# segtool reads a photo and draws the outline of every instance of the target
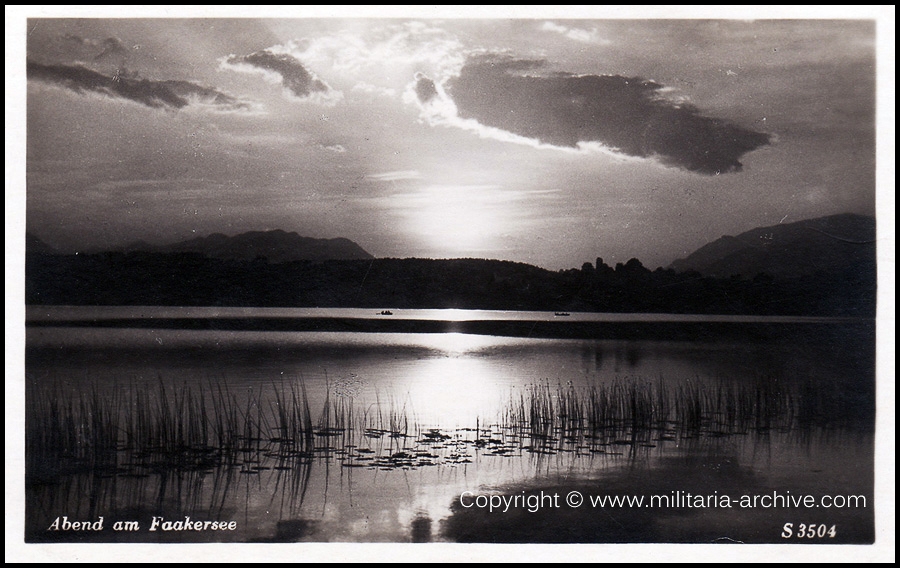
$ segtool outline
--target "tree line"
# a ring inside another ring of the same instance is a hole
[[[849,266],[838,272],[811,274],[795,278],[778,278],[765,274],[717,278],[690,271],[681,272],[660,268],[650,271],[637,258],[610,267],[600,258],[577,269],[553,271],[522,263],[481,259],[393,259],[268,262],[263,256],[253,260],[224,260],[193,253],[110,252],[97,254],[59,255],[31,253],[26,256],[26,303],[52,305],[169,305],[281,307],[444,308],[514,310],[841,316],[873,317],[875,312],[875,268],[867,265]]]

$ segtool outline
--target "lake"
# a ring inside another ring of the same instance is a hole
[[[867,320],[812,318],[517,312],[449,310],[295,309],[29,306],[26,313],[27,442],[26,535],[30,541],[166,542],[225,541],[719,542],[782,542],[785,522],[826,524],[833,533],[812,540],[831,543],[873,542],[874,323]],[[583,496],[626,495],[675,499],[687,494],[729,498],[795,495],[854,497],[855,507],[828,507],[827,515],[805,507],[669,506],[604,507],[559,503],[575,490]],[[236,521],[234,531],[150,531],[155,518],[182,522],[187,515],[196,521]],[[105,521],[101,531],[47,531],[61,515],[72,521]],[[116,521],[139,521],[140,531],[113,531]],[[502,512],[480,507],[492,498],[511,504]],[[529,511],[542,495],[546,506]]]

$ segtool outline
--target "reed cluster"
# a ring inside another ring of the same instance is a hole
[[[28,478],[32,480],[53,479],[68,471],[123,471],[123,466],[139,460],[144,468],[167,470],[202,470],[226,463],[247,463],[247,451],[282,458],[310,459],[324,451],[356,446],[364,438],[402,439],[420,434],[415,415],[404,399],[376,395],[375,402],[363,407],[353,397],[333,395],[328,387],[322,405],[314,412],[305,382],[298,380],[234,391],[224,383],[170,385],[161,380],[155,388],[122,387],[104,390],[96,386],[70,393],[61,386],[31,386],[26,397],[26,453]],[[578,437],[620,439],[624,437],[664,440],[676,435],[723,435],[785,431],[815,427],[847,426],[847,411],[839,393],[810,384],[788,385],[776,380],[760,380],[750,384],[731,382],[686,381],[676,384],[634,379],[584,386],[543,383],[531,386],[510,399],[495,420],[499,428],[538,440],[560,440]]]
[[[646,432],[656,430],[675,429],[681,432],[707,432],[730,433],[755,431],[764,432],[772,429],[785,430],[824,423],[828,420],[829,397],[814,396],[807,390],[786,386],[777,381],[761,380],[752,384],[692,381],[671,385],[663,381],[619,381],[582,387],[544,384],[534,385],[510,400],[503,416],[504,421],[532,431],[592,432],[613,431]]]

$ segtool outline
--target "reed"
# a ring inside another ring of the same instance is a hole
[[[681,433],[723,435],[752,432],[764,433],[774,430],[785,431],[813,427],[857,427],[865,425],[864,415],[857,418],[839,410],[842,406],[840,394],[809,382],[800,383],[789,387],[776,380],[762,378],[751,384],[717,381],[688,380],[672,388],[666,381],[620,380],[578,388],[573,386],[552,388],[547,383],[534,386],[511,398],[501,417],[507,426],[515,426],[527,431],[534,438],[547,438],[550,433],[559,432],[566,436],[606,433],[611,437],[625,433],[634,435],[676,430]]]
[[[318,413],[312,411],[306,384],[302,379],[234,392],[224,381],[201,384],[167,385],[161,378],[155,388],[122,387],[104,391],[95,385],[74,393],[59,385],[27,388],[26,453],[28,478],[32,481],[50,481],[70,471],[123,471],[130,467],[158,470],[203,470],[223,464],[253,463],[251,454],[310,460],[318,451],[353,446],[365,439],[418,437],[421,430],[407,398],[375,394],[375,403],[360,408],[352,397],[327,394]],[[676,434],[720,436],[751,432],[788,431],[817,427],[857,427],[868,424],[870,416],[846,410],[845,393],[809,382],[790,385],[764,378],[750,384],[721,381],[687,380],[674,386],[662,380],[625,379],[586,386],[539,383],[518,391],[498,414],[499,427],[537,445],[553,445],[585,438],[618,443],[669,439]],[[486,421],[479,420],[475,427],[479,438]]]

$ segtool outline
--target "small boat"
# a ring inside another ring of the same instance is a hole
[[[567,312],[555,312],[554,316],[559,316],[561,317],[566,316],[570,316],[571,314]]]
[[[380,313],[380,315],[393,315],[393,313],[389,310],[382,310]]]

